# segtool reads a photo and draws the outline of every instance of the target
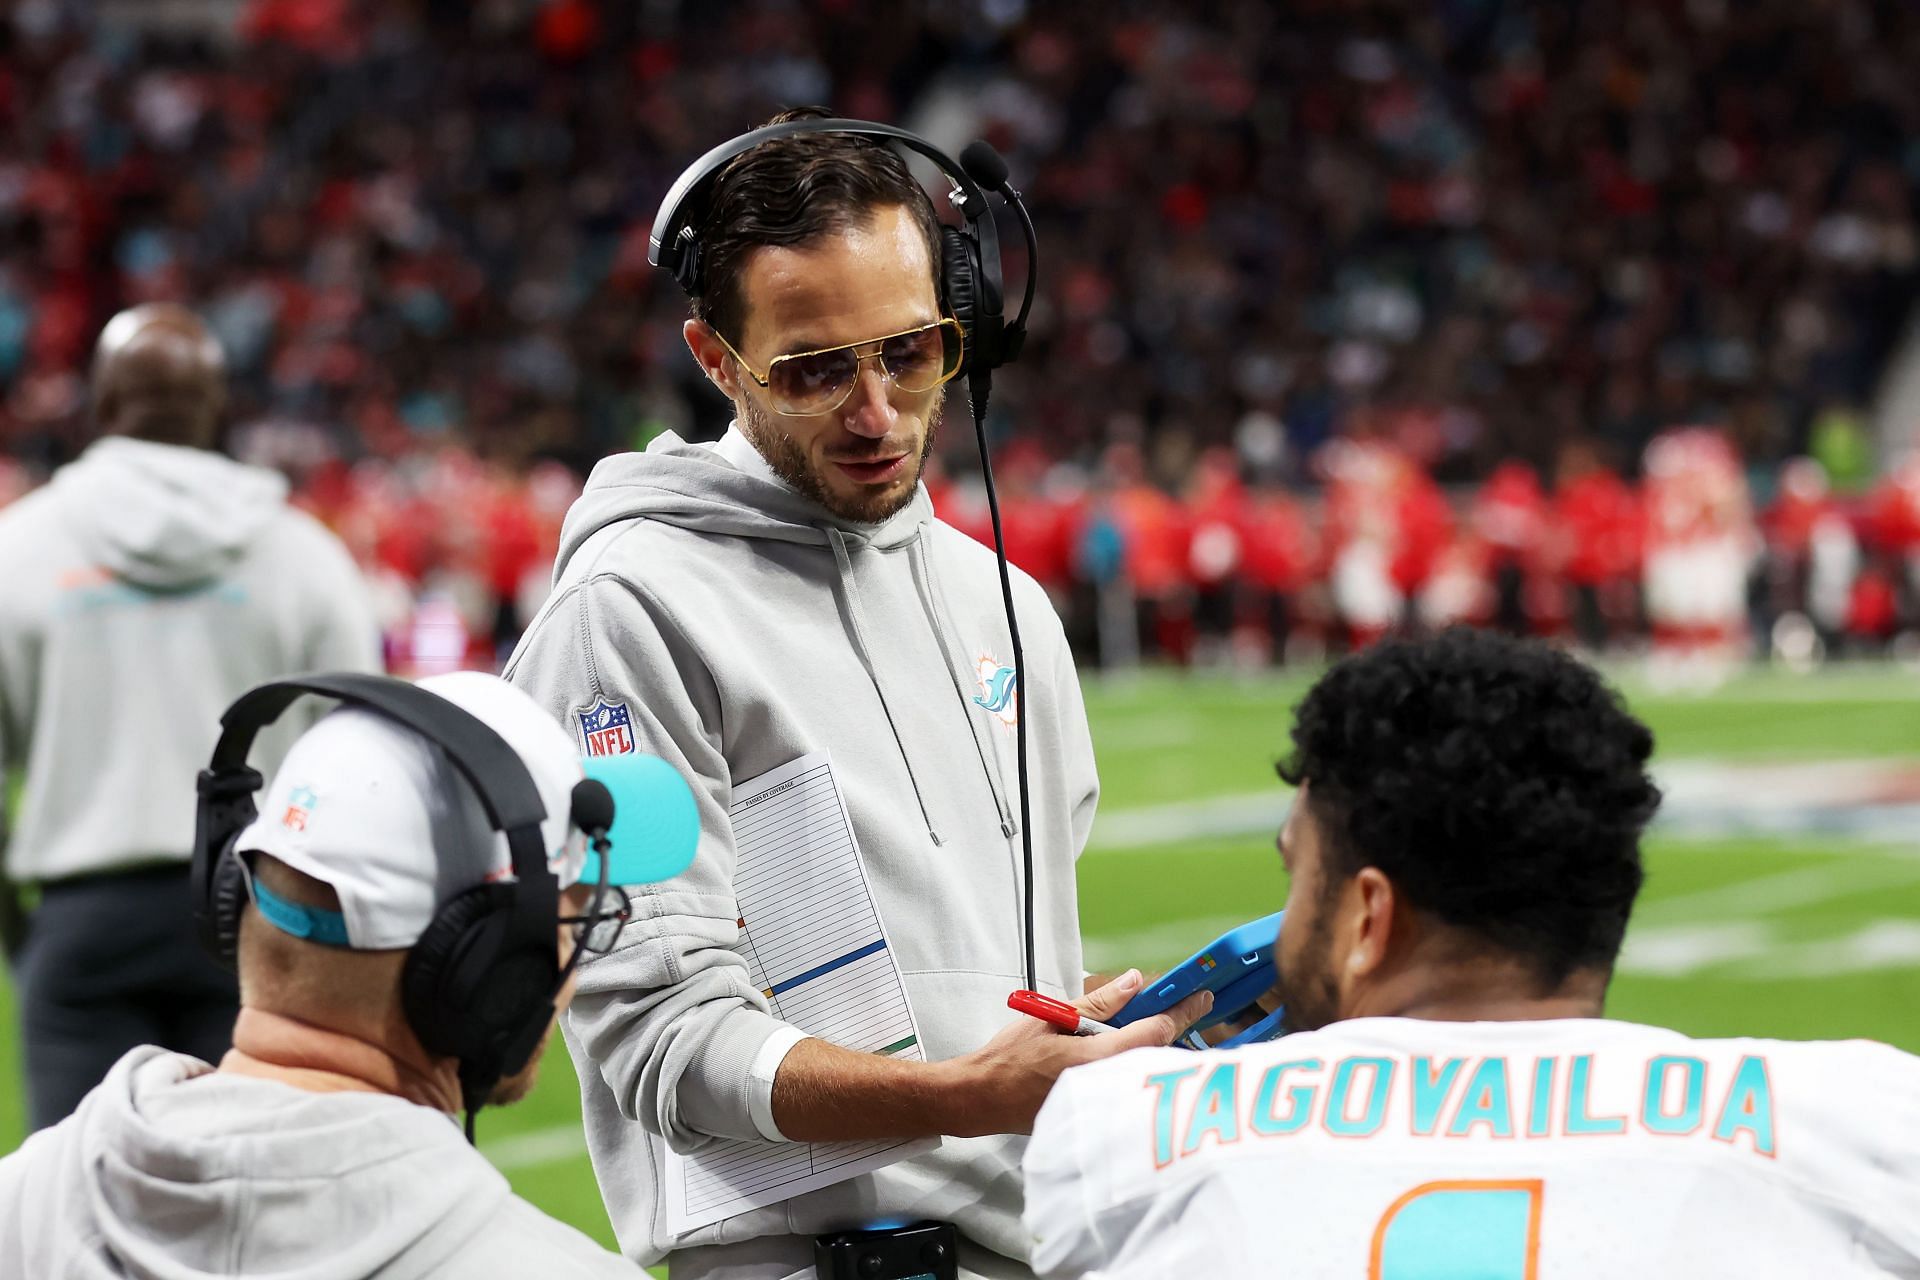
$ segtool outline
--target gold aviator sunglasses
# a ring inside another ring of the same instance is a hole
[[[953,378],[961,368],[965,346],[965,330],[955,318],[948,318],[890,335],[837,346],[775,357],[764,372],[755,370],[717,329],[712,332],[751,378],[768,393],[773,410],[785,416],[812,416],[835,411],[850,397],[856,385],[862,361],[877,357],[884,376],[892,385],[908,393],[925,393]]]

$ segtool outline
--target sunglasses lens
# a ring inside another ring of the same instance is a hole
[[[582,922],[576,942],[580,949],[591,954],[603,954],[612,950],[631,915],[630,902],[624,890],[618,886],[610,885],[595,895],[593,900],[579,918]]]
[[[851,348],[839,348],[828,351],[788,357],[776,360],[768,372],[768,390],[781,412],[798,415],[825,412],[836,406],[845,396],[857,373],[858,361]]]
[[[955,326],[940,324],[887,339],[882,343],[881,357],[895,385],[908,392],[925,392],[942,382],[957,366],[961,344]]]
[[[605,954],[613,949],[626,923],[625,914],[600,919],[589,928],[580,943],[581,949],[591,954]]]

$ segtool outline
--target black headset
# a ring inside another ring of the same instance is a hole
[[[690,296],[706,292],[700,224],[707,214],[713,186],[731,160],[763,143],[806,134],[849,134],[897,144],[930,159],[955,185],[949,198],[964,220],[961,228],[941,224],[941,287],[943,304],[966,332],[965,366],[974,379],[1016,359],[1025,340],[1025,322],[1033,299],[1034,277],[1030,269],[1021,311],[1012,325],[1003,319],[1004,294],[998,237],[983,185],[997,190],[1018,213],[1032,246],[1031,222],[1017,192],[1008,184],[1006,163],[984,141],[969,145],[958,162],[920,136],[894,126],[847,118],[806,118],[766,126],[717,145],[694,162],[669,188],[656,215],[649,241],[649,263],[668,271]]]
[[[355,673],[306,675],[263,684],[242,695],[221,715],[222,731],[208,768],[197,775],[198,806],[191,875],[195,919],[203,945],[229,968],[235,964],[241,915],[247,902],[246,875],[236,844],[254,818],[262,775],[245,762],[255,736],[303,695],[316,694],[380,714],[418,733],[440,749],[471,785],[493,829],[506,835],[514,880],[472,886],[446,902],[409,952],[402,978],[402,1004],[410,1027],[430,1054],[456,1058],[469,1124],[497,1081],[525,1067],[550,1023],[563,976],[556,943],[559,891],[540,829],[546,813],[535,782],[518,753],[488,725],[455,703],[401,679]],[[602,785],[588,779],[575,788],[574,814],[586,811],[579,792]]]
[[[957,162],[925,139],[895,126],[849,118],[806,118],[764,126],[714,147],[694,162],[669,188],[655,217],[649,243],[649,264],[668,270],[690,297],[706,292],[700,225],[708,214],[713,187],[730,161],[764,143],[806,134],[848,134],[896,144],[930,159],[954,185],[949,198],[964,220],[959,228],[941,223],[941,301],[966,332],[964,362],[992,527],[1004,609],[1009,631],[1020,710],[1016,723],[1016,758],[1024,875],[1022,890],[1026,986],[1037,990],[1034,932],[1033,863],[1026,739],[1028,700],[1023,650],[1014,606],[1000,512],[986,438],[985,420],[993,370],[1016,359],[1023,348],[1037,280],[1037,240],[1032,220],[1017,189],[1011,185],[1007,163],[988,142],[977,140],[964,148]],[[1020,313],[1010,324],[1003,319],[1004,291],[997,231],[984,191],[995,190],[1018,216],[1030,255]]]

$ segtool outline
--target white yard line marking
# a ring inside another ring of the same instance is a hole
[[[1786,978],[1813,979],[1886,970],[1920,970],[1920,920],[1881,920],[1840,938],[1811,941],[1777,948],[1755,962],[1738,977],[1758,981]]]
[[[1169,803],[1146,808],[1099,812],[1088,846],[1088,852],[1146,851],[1159,853],[1165,844],[1200,838],[1234,838],[1262,833],[1276,835],[1291,803],[1291,791],[1278,788],[1264,792]]]
[[[1617,968],[1620,973],[1666,978],[1690,977],[1712,969],[1715,980],[1764,981],[1819,978],[1866,972],[1920,970],[1920,920],[1880,920],[1838,937],[1797,942],[1787,940],[1779,921],[1753,920],[1646,926],[1631,928]],[[1179,919],[1127,933],[1086,937],[1084,947],[1087,967],[1098,972],[1114,972],[1130,965],[1149,966],[1177,961],[1243,920],[1230,915]]]
[[[560,1162],[586,1153],[584,1134],[579,1123],[534,1130],[480,1143],[481,1152],[503,1173]]]
[[[1920,847],[1920,802],[1874,803],[1879,796],[1912,794],[1899,788],[1910,784],[1915,764],[1898,758],[1791,763],[1685,759],[1655,768],[1665,796],[1654,830],[1668,837],[1807,836],[1839,842],[1871,841]],[[1100,810],[1088,847],[1090,853],[1157,851],[1160,846],[1190,839],[1237,839],[1249,836],[1272,837],[1285,819],[1292,792],[1278,785],[1272,789],[1142,807]]]
[[[1821,687],[1817,684],[1734,684],[1697,695],[1658,690],[1642,681],[1622,682],[1619,686],[1631,703],[1652,702],[1706,704],[1717,702],[1732,706],[1743,704],[1818,704],[1853,707],[1860,706],[1903,705],[1920,699],[1920,677],[1903,686],[1888,682],[1884,685],[1856,682],[1850,685]]]
[[[1796,979],[1820,979],[1871,972],[1920,970],[1920,920],[1881,920],[1836,937],[1795,942],[1786,940],[1778,923],[1754,921],[1631,930],[1618,967],[1620,972],[1667,978],[1693,977],[1711,969],[1715,981],[1768,983]]]
[[[1615,972],[1658,977],[1682,977],[1735,960],[1744,960],[1764,953],[1776,942],[1773,928],[1761,921],[1733,921],[1630,929]]]
[[[1880,858],[1837,857],[1808,866],[1648,901],[1634,910],[1635,924],[1696,922],[1716,916],[1760,914],[1920,882],[1920,850],[1902,846],[1867,847],[1853,851],[1885,854]]]

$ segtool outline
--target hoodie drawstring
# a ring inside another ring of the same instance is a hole
[[[848,615],[854,645],[879,699],[900,756],[906,769],[930,839],[936,847],[945,842],[933,825],[911,761],[894,719],[884,688],[867,643],[845,533],[829,525],[826,530],[838,571],[838,581]]]
[[[982,739],[981,717],[972,713],[966,682],[957,663],[940,608],[933,568],[925,552],[924,539],[917,539],[908,547],[913,579],[933,628],[936,643],[944,657],[955,692],[973,737],[977,757],[995,800],[999,815],[1002,836],[1017,835],[1018,827],[1005,796],[999,767],[1000,752],[997,742],[993,748],[994,764],[987,760],[987,748]],[[1015,698],[1024,697],[1025,690],[1015,690]]]

